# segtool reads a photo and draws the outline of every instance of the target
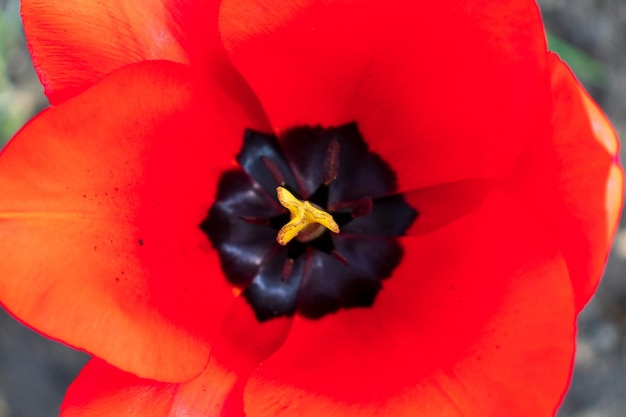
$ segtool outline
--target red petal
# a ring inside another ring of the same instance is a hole
[[[145,62],[118,71],[88,91],[40,115],[19,133],[0,155],[0,252],[0,301],[21,320],[52,337],[88,351],[121,368],[141,376],[165,380],[187,379],[201,370],[208,358],[208,343],[221,323],[220,317],[234,297],[222,274],[217,257],[199,226],[214,199],[218,176],[233,164],[233,156],[240,147],[244,126],[263,128],[245,116],[217,84],[193,85],[187,66],[164,62]],[[204,100],[201,92],[208,92],[211,100]]]
[[[492,193],[477,212],[432,233],[405,239],[405,257],[394,276],[387,281],[372,308],[347,310],[318,321],[295,320],[290,336],[284,346],[262,366],[246,387],[244,400],[247,417],[284,415],[311,416],[381,416],[461,416],[466,417],[552,415],[568,383],[573,355],[575,314],[571,286],[564,261],[556,250],[553,239],[532,219],[525,219],[517,197]]]
[[[24,0],[21,5],[25,29],[35,66],[44,86],[46,94],[53,104],[57,104],[82,91],[115,70],[132,63],[150,59],[164,59],[182,63],[187,62],[187,53],[178,41],[182,30],[174,18],[168,1],[156,0],[133,2],[118,0],[99,1],[63,0]]]
[[[182,384],[170,384],[139,378],[132,374],[121,371],[99,360],[91,360],[69,388],[61,410],[61,417],[117,417],[132,416],[137,417],[196,416],[209,417],[214,416],[243,417],[240,405],[230,400],[238,375],[228,371],[213,361],[209,362],[206,370],[199,376],[190,382]]]
[[[241,374],[248,374],[269,357],[283,344],[290,331],[292,322],[292,318],[279,318],[266,322],[259,322],[250,306],[243,297],[238,297],[228,310],[221,325],[220,333],[214,345],[212,355],[219,358],[220,362]]]
[[[34,63],[47,95],[52,104],[59,104],[90,87],[112,72],[126,65],[146,60],[166,60],[183,63],[191,63],[196,71],[203,77],[212,76],[220,80],[221,89],[240,102],[251,117],[264,116],[258,112],[259,107],[256,98],[229,61],[217,31],[217,1],[157,0],[134,2],[119,1],[89,2],[74,0],[43,1],[39,0],[23,0],[22,12],[26,34]]]
[[[493,180],[464,180],[415,190],[404,194],[405,200],[419,212],[418,217],[407,231],[405,235],[413,235],[431,232],[456,220],[478,209],[491,191],[501,186],[501,182]]]
[[[144,416],[148,417],[171,416],[206,416],[244,417],[242,397],[243,388],[250,373],[282,344],[291,326],[291,319],[279,319],[259,324],[250,308],[242,297],[238,297],[229,309],[221,328],[219,340],[211,354],[211,358],[205,370],[193,380],[180,384],[171,384],[142,379],[114,368],[98,360],[92,360],[84,369],[69,389],[62,408],[62,417]]]
[[[544,134],[549,113],[549,91],[544,34],[536,4],[528,1],[495,2],[491,1],[417,3],[413,1],[344,1],[322,2],[303,0],[288,4],[267,0],[227,0],[222,3],[220,14],[220,31],[234,63],[257,94],[277,131],[303,124],[337,125],[356,120],[370,146],[386,160],[392,162],[403,190],[474,178],[503,177],[513,169],[514,162],[527,142]]]
[[[125,416],[129,415],[136,416],[164,417],[169,415],[173,404],[178,385],[142,379],[113,367],[98,359],[93,359],[84,368],[69,388],[61,408],[61,417]]]
[[[555,156],[552,169],[558,176],[557,189],[551,191],[560,198],[559,218],[562,222],[559,233],[563,240],[563,249],[574,286],[577,306],[579,311],[593,294],[602,274],[621,211],[623,196],[623,172],[619,165],[617,136],[609,121],[580,85],[565,64],[552,54],[550,61],[555,108],[553,116]]]

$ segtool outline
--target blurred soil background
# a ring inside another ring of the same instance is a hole
[[[571,388],[557,417],[626,417],[626,278],[626,230],[621,230],[617,237],[605,275],[597,294],[579,317],[579,333],[575,372]],[[547,29],[551,32],[550,43],[573,66],[575,71],[614,123],[621,138],[626,138],[626,0],[540,0]],[[56,417],[66,388],[87,360],[87,356],[37,335],[19,324],[5,313],[0,311],[0,417]],[[18,0],[0,0],[0,148],[23,123],[47,104],[29,58],[20,21]]]

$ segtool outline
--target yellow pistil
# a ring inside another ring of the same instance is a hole
[[[324,232],[324,227],[335,233],[339,233],[339,227],[330,214],[306,201],[302,201],[297,198],[285,188],[279,186],[276,190],[279,202],[290,211],[291,220],[280,229],[277,235],[276,239],[279,244],[284,246],[288,244],[292,239],[296,238],[303,242],[308,242],[320,236]]]

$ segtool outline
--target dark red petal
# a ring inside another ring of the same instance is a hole
[[[41,114],[18,134],[0,155],[0,252],[0,301],[21,320],[48,335],[99,356],[118,367],[142,376],[164,380],[186,380],[201,370],[207,360],[210,340],[218,330],[222,315],[234,297],[221,272],[217,257],[199,226],[213,201],[219,175],[233,164],[233,156],[239,148],[245,127],[265,128],[243,114],[242,110],[208,76],[202,86],[192,82],[188,66],[155,60],[126,67],[79,96]]]
[[[268,0],[224,0],[220,12],[220,32],[234,63],[257,94],[277,131],[304,124],[341,125],[355,120],[374,151],[393,164],[403,191],[457,180],[502,177],[512,170],[516,158],[529,140],[544,136],[549,114],[549,88],[543,27],[535,3],[527,1],[418,2],[410,1],[343,1],[321,2],[304,0],[289,4]]]
[[[140,378],[132,374],[121,371],[99,360],[95,359],[88,363],[70,387],[61,408],[61,417],[121,417],[214,416],[243,417],[240,404],[234,404],[229,398],[235,389],[237,375],[225,369],[214,361],[210,361],[204,372],[192,381],[181,384],[164,383]]]
[[[276,354],[263,364],[246,387],[244,400],[247,417],[286,415],[302,416],[437,416],[441,415],[462,417],[552,415],[568,383],[574,349],[575,315],[572,290],[566,266],[550,233],[543,234],[534,219],[525,219],[517,197],[506,192],[492,192],[478,211],[432,233],[404,239],[405,256],[396,273],[387,281],[372,308],[347,310],[317,321],[295,320],[288,340]]]
[[[490,192],[502,185],[502,181],[490,180],[465,180],[425,188],[405,193],[404,197],[407,202],[419,212],[418,217],[406,232],[407,236],[431,232],[456,220],[478,209]]]
[[[163,59],[183,63],[188,61],[187,53],[179,42],[181,28],[175,20],[169,1],[153,0],[134,2],[120,0],[96,1],[66,0],[24,0],[21,7],[25,30],[34,63],[45,89],[46,94],[53,104],[59,103],[92,85],[113,71],[131,63],[152,59]]]
[[[211,354],[227,367],[236,371],[241,374],[248,374],[277,350],[284,342],[291,329],[292,318],[279,318],[262,323],[257,320],[253,310],[243,296],[239,296],[228,309],[221,324],[220,332]]]
[[[602,274],[621,211],[623,196],[623,173],[618,161],[618,143],[617,136],[610,122],[584,90],[564,63],[552,54],[549,62],[552,73],[552,85],[555,107],[553,115],[555,158],[552,162],[558,189],[552,191],[559,197],[561,228],[559,233],[562,238],[563,252],[569,268],[575,292],[577,308],[580,310],[593,294]]]

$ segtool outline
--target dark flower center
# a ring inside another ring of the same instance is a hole
[[[342,308],[371,306],[382,286],[381,280],[389,277],[402,258],[402,247],[395,237],[402,236],[417,216],[417,212],[398,194],[395,175],[389,166],[377,155],[369,151],[355,123],[350,124],[326,129],[319,127],[299,127],[288,130],[278,139],[275,135],[246,130],[242,149],[237,158],[241,168],[227,171],[220,178],[215,202],[200,226],[218,252],[224,274],[230,283],[243,289],[243,294],[260,321],[297,314],[314,319]]]

